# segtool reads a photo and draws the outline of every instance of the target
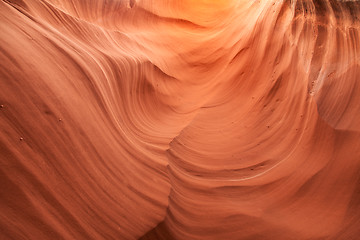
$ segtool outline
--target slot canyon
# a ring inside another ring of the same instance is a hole
[[[0,8],[0,240],[136,240],[360,240],[360,1],[348,0],[1,0]]]

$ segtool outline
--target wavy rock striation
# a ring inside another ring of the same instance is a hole
[[[173,0],[101,0],[93,1],[71,0],[3,0],[0,4],[0,165],[0,239],[7,239],[241,239],[339,239],[358,239],[360,231],[360,1],[312,0],[256,1],[234,0]]]

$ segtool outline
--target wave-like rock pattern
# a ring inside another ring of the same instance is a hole
[[[360,3],[356,1],[314,0],[259,0],[255,1],[235,0],[216,1],[174,0],[3,0],[0,4],[0,130],[0,217],[0,239],[7,239],[241,239],[356,239],[360,234]]]

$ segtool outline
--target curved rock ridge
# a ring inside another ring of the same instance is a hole
[[[222,239],[333,240],[358,239],[360,233],[360,1],[312,0],[180,0],[3,0],[0,4],[0,184],[0,239],[177,239],[181,240]]]

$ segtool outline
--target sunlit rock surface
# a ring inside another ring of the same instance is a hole
[[[360,232],[360,2],[328,0],[198,0],[2,0],[0,8],[0,239],[175,239],[184,240],[217,239],[336,240],[358,239]]]

